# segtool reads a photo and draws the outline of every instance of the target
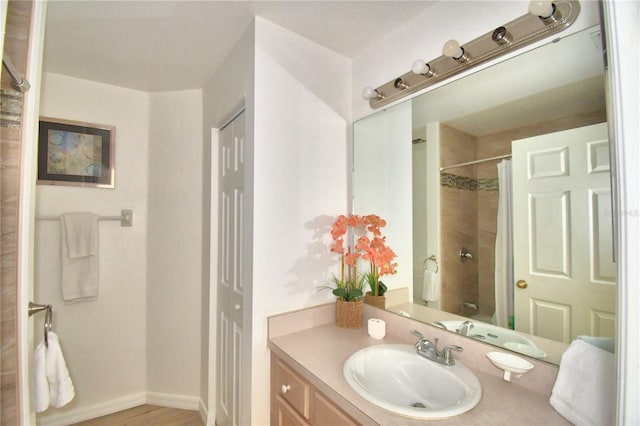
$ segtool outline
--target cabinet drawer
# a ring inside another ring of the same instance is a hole
[[[287,366],[280,360],[280,359],[275,358],[273,365],[273,375],[272,382],[274,387],[273,392],[280,396],[285,400],[300,414],[306,419],[310,419],[310,385],[301,377]]]

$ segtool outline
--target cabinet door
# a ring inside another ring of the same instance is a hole
[[[309,426],[305,419],[296,412],[280,395],[276,395],[275,399],[274,408],[276,414],[275,417],[275,423],[271,426]]]
[[[354,421],[345,413],[331,402],[322,394],[316,391],[313,395],[312,424],[315,426],[354,426],[358,424]]]
[[[276,357],[272,363],[272,392],[286,401],[301,415],[306,419],[310,419],[310,386],[306,381],[279,359]]]

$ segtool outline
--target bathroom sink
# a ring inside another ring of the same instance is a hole
[[[435,419],[455,416],[470,410],[478,404],[482,395],[481,385],[474,373],[458,361],[452,366],[442,365],[418,355],[414,346],[399,344],[382,344],[365,348],[351,355],[343,366],[344,377],[353,390],[368,401],[382,408],[404,416],[422,419]]]
[[[541,359],[548,355],[535,345],[533,341],[509,329],[478,321],[474,321],[473,326],[468,332],[467,336],[489,343],[496,346],[501,346],[507,349],[529,356]],[[434,324],[439,326],[441,325],[445,326],[447,330],[456,332],[463,323],[463,321],[450,320],[446,321],[440,321]]]

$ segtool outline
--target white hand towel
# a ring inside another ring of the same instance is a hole
[[[67,404],[74,398],[75,394],[74,387],[69,374],[61,349],[58,336],[52,332],[48,332],[48,346],[46,352],[46,370],[49,387],[50,402],[53,407],[60,408]]]
[[[562,357],[558,373],[549,402],[557,412],[571,422],[577,425],[604,425],[613,424],[615,420],[616,370],[614,354],[585,342],[581,340],[574,340]]]
[[[422,297],[424,301],[431,302],[435,302],[439,300],[440,287],[438,273],[428,270],[424,270],[423,287],[423,292]]]
[[[592,345],[600,348],[612,353],[615,353],[615,339],[611,337],[597,337],[584,335],[580,335],[576,338]]]
[[[33,361],[33,377],[34,381],[33,390],[33,402],[35,411],[38,413],[45,411],[49,406],[50,397],[49,390],[49,386],[46,375],[46,345],[42,342],[37,345],[37,346],[34,352]]]
[[[78,301],[95,299],[98,294],[98,284],[99,280],[98,267],[99,262],[98,253],[98,216],[91,213],[71,213],[62,215],[61,226],[61,248],[62,282],[62,293],[64,301]]]
[[[98,231],[97,224],[98,216],[91,213],[66,213],[62,215],[62,220],[64,224],[65,232],[65,239],[67,246],[69,258],[76,258],[97,255],[98,251]]]

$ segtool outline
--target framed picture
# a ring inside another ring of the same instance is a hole
[[[115,169],[114,165],[115,155],[115,128],[110,126],[91,124],[51,118],[41,117],[39,123],[38,162],[38,184],[57,185],[87,186],[103,188],[115,188]]]

